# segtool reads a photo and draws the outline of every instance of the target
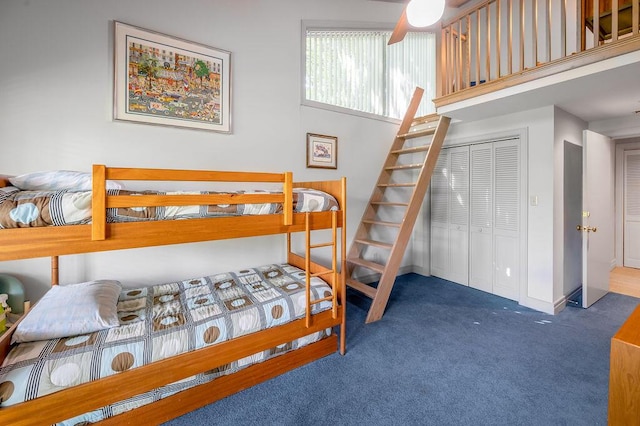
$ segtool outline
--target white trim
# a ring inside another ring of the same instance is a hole
[[[480,136],[454,137],[447,137],[445,140],[445,144],[442,148],[447,148],[457,146],[478,144],[482,143],[503,141],[515,139],[523,139],[523,135],[527,135],[528,128],[522,128],[507,130],[491,133],[485,133]]]
[[[556,303],[545,302],[538,299],[530,298],[531,297],[526,297],[518,301],[520,305],[534,310],[542,312],[547,314],[554,315],[558,313],[565,308],[566,304],[566,297],[562,297],[561,300],[554,302]]]
[[[389,117],[341,107],[316,101],[312,101],[304,99],[304,86],[301,92],[301,106],[305,107],[316,108],[338,113],[351,115],[391,123],[399,126],[402,120]]]

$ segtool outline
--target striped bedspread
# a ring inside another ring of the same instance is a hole
[[[21,191],[14,187],[0,188],[0,228],[13,228],[70,225],[91,223],[91,191]],[[165,220],[227,216],[276,214],[282,212],[282,205],[278,202],[257,204],[217,205],[132,208],[115,208],[107,210],[107,222],[122,222]],[[338,203],[331,195],[321,191],[310,189],[295,188],[293,195],[294,212],[312,212],[338,209]],[[193,194],[215,194],[220,192],[172,192],[150,191],[131,191],[121,190],[108,190],[108,195],[124,195],[149,194],[166,195]],[[268,191],[237,191],[232,194],[268,193]]]

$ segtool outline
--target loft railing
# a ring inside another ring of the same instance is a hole
[[[515,75],[529,80],[577,66],[568,59],[578,59],[579,65],[604,59],[601,53],[597,58],[587,59],[584,53],[595,49],[606,50],[623,41],[629,46],[629,39],[640,41],[639,30],[640,0],[488,0],[464,10],[452,20],[442,23],[439,58],[441,74],[438,83],[438,99],[433,100],[437,106],[444,105],[485,92],[502,88],[519,83],[507,80]],[[639,46],[635,44],[629,48],[636,51]],[[493,87],[478,91],[483,85]],[[535,70],[543,71],[536,75]]]

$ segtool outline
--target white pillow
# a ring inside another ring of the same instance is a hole
[[[118,281],[108,280],[100,280],[68,285],[54,285],[28,312],[18,325],[11,342],[24,342],[60,338],[90,333],[104,329],[118,326],[117,303],[121,290],[121,285]]]
[[[45,171],[35,172],[9,178],[12,185],[22,190],[61,190],[88,191],[92,190],[92,174],[85,172],[63,170],[55,170],[53,171]],[[115,181],[107,181],[106,186],[107,189],[122,189],[124,185]]]

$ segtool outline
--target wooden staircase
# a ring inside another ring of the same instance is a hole
[[[414,120],[424,89],[416,88],[408,109],[397,133],[352,243],[347,258],[347,285],[372,299],[372,303],[366,319],[367,323],[375,322],[382,317],[427,189],[449,126],[450,118],[443,116],[431,115]],[[380,274],[378,285],[374,287],[354,279],[354,272],[363,272]],[[408,140],[432,135],[431,144],[410,146]],[[417,181],[413,175],[411,182],[405,182],[406,176],[409,170],[419,170]],[[405,210],[400,221],[382,219],[382,212],[395,218],[400,217],[401,210]],[[420,162],[413,162],[415,155],[427,153]],[[388,238],[386,243],[380,239],[386,233],[396,236]],[[369,251],[374,251],[374,260],[369,255]],[[379,251],[385,254],[379,257]],[[386,257],[386,261],[380,259]]]

